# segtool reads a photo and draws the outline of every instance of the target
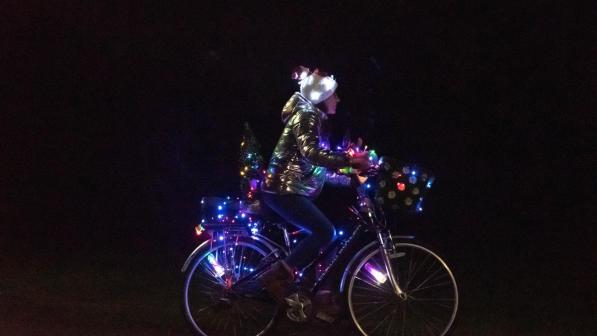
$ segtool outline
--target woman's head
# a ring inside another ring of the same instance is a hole
[[[334,93],[324,100],[318,104],[317,103],[317,107],[324,111],[327,115],[332,115],[336,114],[336,110],[337,104],[340,100],[340,99],[335,91]]]
[[[309,69],[304,67],[299,67],[297,72],[296,70],[292,77],[299,80],[301,94],[316,105],[328,100],[332,96],[333,96],[338,85],[334,77],[321,72],[317,69],[309,74]],[[338,99],[334,102],[330,101],[325,104],[326,108],[332,105],[335,114],[335,104],[337,103]]]

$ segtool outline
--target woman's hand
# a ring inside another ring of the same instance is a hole
[[[369,155],[368,151],[363,151],[361,152],[354,152],[353,156],[350,159],[350,166],[360,171],[367,171],[370,167],[369,159]]]
[[[357,170],[355,172],[355,176],[354,176],[360,185],[365,184],[368,178],[368,176],[364,176],[360,175],[361,171]]]

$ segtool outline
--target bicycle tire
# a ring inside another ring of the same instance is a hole
[[[184,276],[183,293],[183,310],[191,329],[195,334],[205,336],[227,335],[248,336],[262,335],[273,326],[278,310],[278,306],[273,300],[261,298],[251,298],[235,294],[229,287],[237,280],[254,270],[264,258],[273,252],[266,246],[244,236],[233,236],[223,241],[217,241],[202,248],[190,262]]]
[[[401,288],[407,294],[405,299],[400,298],[393,290],[388,279],[378,246],[372,249],[357,262],[348,282],[347,299],[349,312],[356,327],[362,335],[421,335],[444,336],[451,330],[458,310],[458,288],[453,274],[446,263],[434,252],[418,244],[407,242],[395,242],[397,253],[391,258],[393,270]]]

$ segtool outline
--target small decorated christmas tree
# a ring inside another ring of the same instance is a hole
[[[241,198],[250,202],[254,201],[255,193],[259,191],[260,184],[263,179],[263,158],[260,153],[260,147],[254,134],[248,123],[245,121],[240,151],[239,161],[240,171],[240,180]]]

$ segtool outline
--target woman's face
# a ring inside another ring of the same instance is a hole
[[[337,94],[334,91],[334,94],[333,94],[325,100],[323,102],[326,108],[326,112],[328,115],[332,115],[336,114],[336,107],[338,103],[340,100]]]

